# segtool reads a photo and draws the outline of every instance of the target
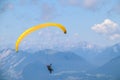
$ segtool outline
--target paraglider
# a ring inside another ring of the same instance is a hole
[[[53,26],[59,28],[66,34],[67,33],[66,29],[63,25],[56,23],[43,23],[45,24],[40,24],[32,27],[23,32],[19,37],[16,42],[15,48],[17,53],[18,51],[19,45],[24,38],[31,33],[42,28]]]
[[[45,24],[40,24],[32,27],[23,32],[18,38],[16,42],[15,48],[16,52],[18,52],[19,46],[19,45],[24,38],[31,33],[42,28],[49,27],[49,26],[53,26],[59,28],[66,34],[67,33],[66,29],[63,25],[56,23],[43,23]],[[48,64],[50,65],[47,65],[47,68],[50,73],[50,75],[53,71],[52,64]]]
[[[50,65],[47,65],[47,68],[50,73],[50,74],[54,71],[52,67],[52,64],[48,64]]]

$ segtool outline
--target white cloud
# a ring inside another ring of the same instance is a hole
[[[112,40],[120,39],[120,34],[114,34],[109,37],[111,41]]]
[[[96,24],[90,28],[97,33],[107,36],[110,40],[115,40],[119,38],[120,37],[120,33],[118,32],[120,32],[120,28],[118,24],[109,19],[105,19],[104,22],[103,22],[99,24]]]
[[[38,50],[38,49],[40,50],[49,49],[53,49],[53,50],[55,49],[60,51],[62,50],[67,51],[77,47],[80,47],[89,49],[93,49],[95,46],[95,45],[91,43],[83,42],[81,40],[80,34],[76,33],[72,34],[65,34],[59,30],[56,31],[56,29],[42,29],[44,30],[40,30],[38,33],[38,35],[35,35],[37,34],[34,35],[38,37],[31,38],[29,35],[26,39],[23,40],[19,49],[25,50],[29,49]],[[54,53],[53,51],[52,53]]]
[[[44,29],[39,32],[38,33],[37,37],[31,39],[31,38],[29,35],[25,40],[24,38],[24,42],[23,40],[20,47],[21,50],[21,48],[25,50],[26,48],[28,49],[32,48],[33,49],[35,48],[36,51],[39,47],[40,50],[47,49],[51,49],[64,50],[68,50],[74,47],[78,47],[76,46],[80,45],[81,41],[81,39],[78,33],[72,34],[74,35],[65,34],[59,30],[56,31],[56,29],[51,30],[53,29]]]
[[[98,33],[104,34],[108,34],[111,33],[116,32],[118,28],[118,24],[114,22],[109,19],[105,19],[103,23],[99,24],[95,24],[91,29]]]

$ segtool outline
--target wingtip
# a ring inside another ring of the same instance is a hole
[[[67,31],[65,31],[64,34],[67,34]]]
[[[16,50],[16,53],[18,53],[18,50]]]

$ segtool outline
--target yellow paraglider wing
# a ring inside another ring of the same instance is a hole
[[[16,42],[16,46],[15,47],[17,53],[18,51],[19,45],[24,38],[31,33],[39,29],[52,26],[60,28],[66,35],[67,32],[64,26],[60,24],[56,23],[44,23],[46,24],[42,24],[35,26],[32,27],[23,32],[19,37]]]

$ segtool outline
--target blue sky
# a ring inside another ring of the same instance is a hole
[[[62,32],[55,28],[49,28],[37,31],[25,38],[21,45],[35,46],[39,45],[39,46],[43,45],[48,48],[55,45],[66,45],[70,46],[73,45],[77,45],[80,43],[78,42],[86,41],[91,44],[96,44],[104,46],[107,46],[112,45],[119,42],[120,40],[120,4],[119,0],[0,0],[0,46],[7,46],[14,47],[16,41],[20,34],[27,29],[35,25],[48,22],[55,22],[63,24],[67,29],[68,33],[69,34],[65,35]]]

